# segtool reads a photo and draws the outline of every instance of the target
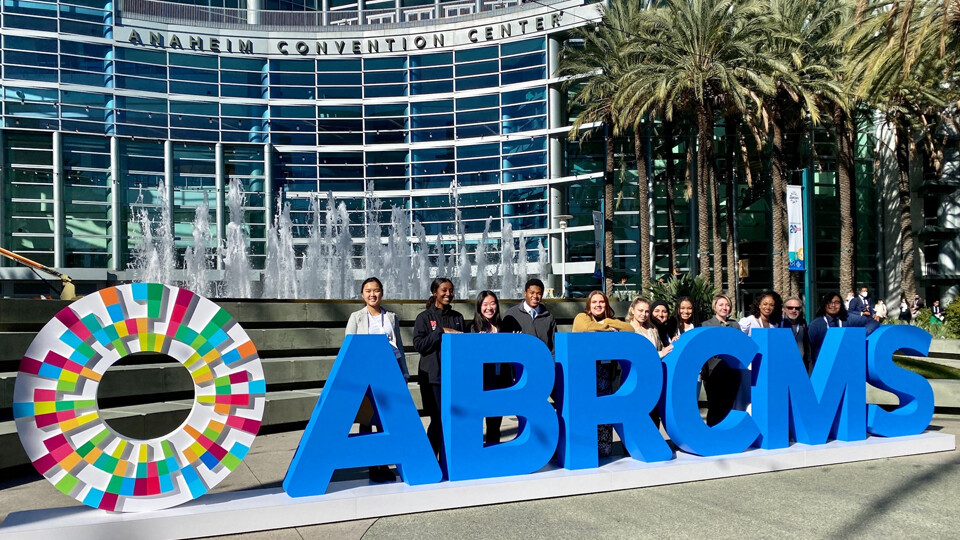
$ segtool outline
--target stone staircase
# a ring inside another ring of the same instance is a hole
[[[359,301],[223,301],[218,303],[238,320],[258,348],[267,384],[267,398],[261,431],[272,432],[302,429],[309,418],[336,357],[349,314],[361,307]],[[193,386],[187,371],[171,359],[150,355],[138,355],[109,369],[98,390],[100,414],[116,429],[131,437],[150,438],[166,434],[181,424],[192,405]],[[20,360],[36,334],[68,302],[0,298],[0,466],[0,470],[27,465],[29,461],[20,444],[12,414],[14,387]],[[409,373],[416,374],[419,356],[412,348],[412,324],[424,303],[420,301],[386,302],[385,307],[399,314]],[[573,319],[583,308],[583,301],[546,300],[546,304],[558,321],[559,331],[570,331]],[[938,409],[960,409],[960,381],[934,380],[933,385]],[[934,340],[929,360],[960,367],[960,341]],[[896,403],[893,395],[868,387],[868,401],[875,403]],[[475,306],[472,302],[457,302],[455,308],[469,319]],[[420,394],[414,381],[407,384],[417,408],[421,407]],[[618,315],[626,314],[628,304],[619,302],[612,305]],[[504,308],[517,301],[505,301]]]
[[[302,429],[308,421],[339,350],[349,314],[363,306],[357,301],[224,301],[217,303],[237,319],[257,346],[267,383],[267,396],[261,432]],[[166,434],[181,424],[192,405],[193,386],[187,370],[171,359],[155,355],[140,354],[122,361],[108,370],[98,390],[100,412],[110,425],[130,437],[149,438]],[[30,463],[19,442],[12,413],[13,394],[19,362],[38,331],[69,302],[16,299],[0,299],[0,398],[0,471]],[[385,307],[398,313],[409,372],[415,376],[420,355],[412,350],[412,323],[425,305],[422,301],[385,302]],[[569,331],[574,316],[582,310],[583,302],[545,301],[558,320],[561,331]],[[455,308],[470,319],[474,309],[473,302],[457,302]],[[417,407],[421,407],[420,394],[415,381],[407,384]],[[626,313],[626,304],[617,304],[618,313]],[[517,301],[506,301],[504,308]]]

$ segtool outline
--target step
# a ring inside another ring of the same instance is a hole
[[[98,389],[98,399],[117,400],[131,396],[174,394],[191,392],[193,388],[192,381],[187,370],[171,363],[149,363],[111,367]],[[298,356],[291,357],[260,359],[269,390],[292,386],[314,385],[319,388],[328,377],[337,356]],[[10,418],[17,372],[0,372],[0,418]],[[406,357],[409,372],[415,376],[420,354],[407,352]]]
[[[101,416],[112,423],[131,436],[147,433],[146,426],[150,424],[150,432],[172,431],[178,427],[184,415],[192,405],[192,400],[176,400],[171,401],[105,409],[100,409]],[[319,388],[315,389],[268,392],[261,427],[275,430],[292,429],[301,429],[311,416],[321,392]],[[29,461],[20,443],[14,420],[0,422],[0,469],[28,464]],[[419,388],[416,383],[408,383],[408,389],[418,411],[422,409]]]

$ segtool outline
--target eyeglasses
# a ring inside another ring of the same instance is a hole
[[[784,306],[783,309],[788,310],[799,310],[800,308],[800,306]]]
[[[842,301],[841,303],[839,300],[835,300],[831,302],[827,305],[838,305],[836,306],[842,305]]]

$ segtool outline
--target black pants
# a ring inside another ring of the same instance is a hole
[[[707,413],[706,422],[708,426],[713,426],[721,422],[732,409],[740,386],[740,380],[741,374],[739,370],[732,368],[725,362],[721,360],[709,375],[703,379],[703,383],[707,399]]]
[[[430,422],[427,429],[427,435],[432,448],[435,454],[441,459],[443,455],[443,441],[440,408],[441,400],[441,389],[440,384],[434,384],[429,382],[429,375],[423,371],[418,371],[417,380],[419,387],[424,411],[430,419]]]

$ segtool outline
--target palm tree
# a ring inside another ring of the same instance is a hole
[[[770,75],[776,87],[775,95],[764,103],[770,124],[770,133],[773,245],[773,289],[792,295],[799,293],[790,286],[788,247],[788,221],[786,207],[786,194],[788,166],[784,149],[784,134],[792,126],[802,126],[805,114],[815,126],[820,123],[821,111],[827,102],[842,103],[842,91],[834,77],[837,66],[831,63],[837,58],[838,48],[832,34],[841,22],[841,2],[833,0],[769,0],[771,39],[767,47],[779,60],[768,64],[773,70]]]
[[[568,77],[563,86],[574,91],[569,105],[583,108],[571,127],[571,138],[588,136],[602,129],[605,144],[604,189],[604,256],[603,271],[606,291],[612,291],[613,285],[612,269],[614,240],[613,229],[615,172],[614,137],[621,135],[630,124],[621,109],[614,107],[614,101],[622,90],[618,83],[635,56],[628,53],[627,47],[640,7],[639,2],[628,0],[615,0],[605,9],[600,24],[577,28],[561,52],[558,73],[562,77]],[[645,229],[641,224],[640,238],[641,267],[649,267],[649,221]],[[640,181],[641,189],[646,192],[646,181]],[[646,169],[641,173],[645,178]]]
[[[622,98],[616,103],[637,116],[658,112],[666,122],[672,121],[677,110],[689,112],[694,119],[697,131],[697,165],[694,186],[698,203],[698,263],[700,276],[708,277],[710,269],[710,237],[711,231],[708,219],[708,190],[711,172],[714,168],[713,149],[714,111],[721,107],[749,114],[751,107],[759,106],[762,94],[772,93],[772,85],[762,74],[769,70],[760,69],[768,59],[763,56],[760,45],[765,41],[763,4],[755,0],[666,0],[641,13],[629,53],[636,54],[637,60],[625,74],[622,83]],[[714,253],[714,264],[720,265],[721,254]]]
[[[916,133],[925,138],[930,128],[925,116],[944,110],[948,101],[957,99],[956,80],[957,64],[956,3],[939,0],[908,0],[902,4],[895,0],[893,2],[868,3],[865,13],[870,16],[865,18],[850,40],[858,69],[853,72],[857,93],[881,113],[885,123],[893,130],[900,219],[900,264],[901,292],[909,297],[916,293],[913,228],[911,210],[910,161]]]

